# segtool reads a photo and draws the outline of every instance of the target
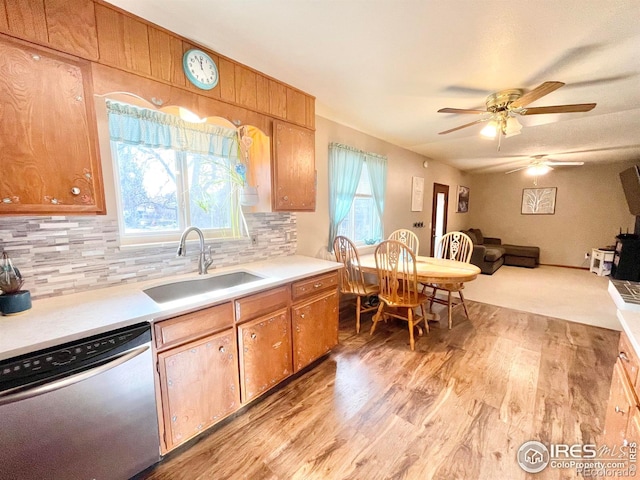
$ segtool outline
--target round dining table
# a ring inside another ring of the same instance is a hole
[[[450,284],[463,283],[474,280],[481,273],[480,268],[472,264],[453,260],[421,256],[416,256],[416,269],[419,282],[423,284]],[[376,266],[374,254],[365,254],[360,257],[360,268],[363,272],[376,274]]]

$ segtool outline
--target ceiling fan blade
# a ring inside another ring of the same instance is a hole
[[[598,104],[594,103],[590,103],[586,104],[572,104],[553,106],[540,107],[536,107],[526,108],[522,115],[548,114],[553,113],[566,113],[587,112],[593,109]]]
[[[438,113],[446,113],[467,114],[483,114],[488,112],[486,110],[468,109],[447,108],[443,108],[439,110],[438,109]]]
[[[437,133],[440,135],[446,134],[477,124],[485,121],[489,119],[480,119],[473,122],[468,123],[448,130]]]
[[[525,93],[524,95],[511,103],[509,107],[514,108],[523,107],[535,101],[542,97],[551,93],[566,84],[562,83],[564,82],[551,81],[549,82],[545,82],[529,92]]]
[[[523,170],[529,168],[529,165],[521,167],[505,172],[505,174],[508,174]]]
[[[573,161],[564,161],[566,162],[560,161],[548,161],[544,164],[551,166],[577,166],[584,165],[584,162],[578,161],[579,162]]]

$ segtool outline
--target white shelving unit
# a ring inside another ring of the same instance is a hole
[[[605,276],[610,275],[611,271],[611,266],[613,262],[614,258],[614,251],[596,249],[592,249],[590,267],[590,272],[596,273],[599,276]]]

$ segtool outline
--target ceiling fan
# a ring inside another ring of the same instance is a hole
[[[488,125],[482,130],[481,134],[493,138],[496,134],[508,137],[519,134],[522,127],[516,116],[541,114],[587,112],[595,107],[597,103],[573,104],[525,108],[531,103],[549,94],[565,85],[563,82],[549,81],[541,84],[527,93],[520,89],[508,89],[491,94],[486,98],[486,110],[474,109],[442,108],[437,113],[476,114],[484,116],[480,119],[439,133],[440,134],[447,134],[480,123],[488,121]]]
[[[528,165],[524,166],[505,172],[507,175],[518,171],[525,170],[528,175],[535,176],[543,175],[551,171],[556,166],[579,166],[584,165],[584,162],[578,161],[563,161],[545,160],[546,155],[538,155],[530,157],[533,158]]]

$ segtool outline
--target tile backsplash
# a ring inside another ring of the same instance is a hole
[[[39,217],[6,217],[0,219],[0,252],[6,251],[25,279],[24,289],[30,290],[33,299],[62,295],[124,283],[131,283],[160,278],[197,271],[197,246],[189,243],[186,257],[176,257],[177,244],[167,244],[120,248],[117,220],[101,216]],[[211,268],[230,266],[280,256],[294,255],[296,250],[296,213],[257,213],[245,215],[250,232],[258,238],[257,245],[253,246],[248,238],[239,239],[207,240],[206,247],[210,246],[214,261]]]

